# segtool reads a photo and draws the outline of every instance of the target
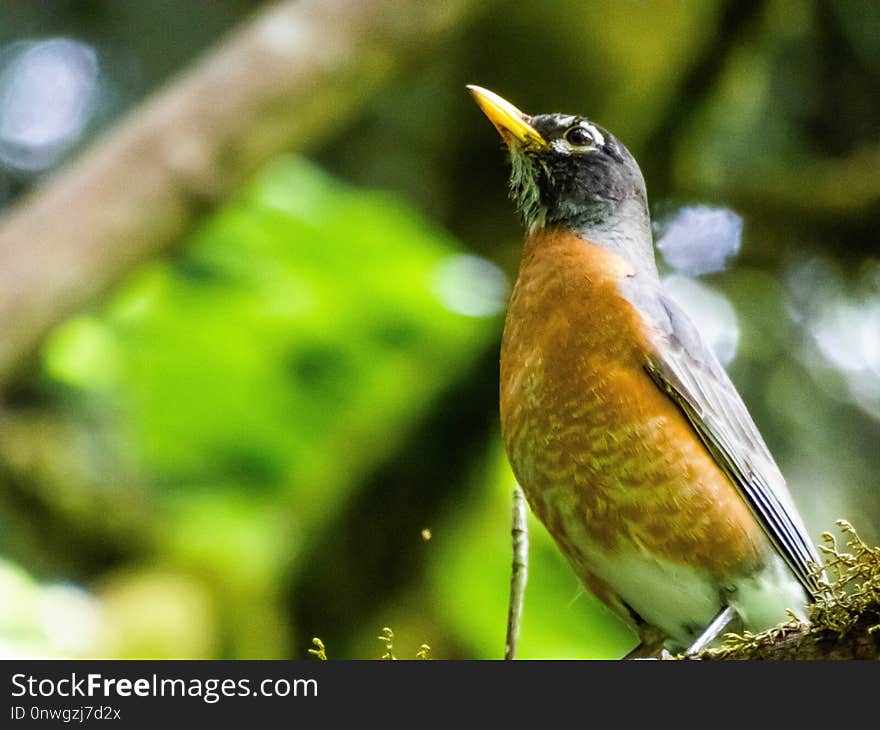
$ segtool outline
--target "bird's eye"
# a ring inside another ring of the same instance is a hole
[[[576,126],[568,130],[565,135],[566,141],[573,146],[578,147],[582,147],[590,145],[594,143],[593,137],[587,130],[580,126]]]

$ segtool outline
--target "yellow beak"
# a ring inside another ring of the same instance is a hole
[[[530,123],[531,118],[502,97],[484,88],[474,85],[466,85],[469,90],[482,110],[500,133],[505,142],[509,142],[511,137],[531,146],[546,147],[547,143],[537,130]]]

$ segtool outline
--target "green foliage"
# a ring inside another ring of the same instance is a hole
[[[392,629],[385,626],[382,630],[382,634],[376,637],[383,645],[383,654],[379,659],[386,660],[396,660],[397,658],[393,652],[394,633]],[[320,638],[313,638],[312,642],[315,648],[309,649],[308,653],[312,655],[319,660],[327,660],[325,645]],[[431,647],[424,643],[420,645],[415,657],[418,660],[430,660]]]
[[[808,622],[802,622],[793,615],[788,622],[759,633],[727,634],[722,646],[706,651],[706,658],[715,659],[740,658],[762,658],[763,653],[792,635],[805,635],[814,643],[829,641],[839,641],[845,637],[854,644],[862,640],[856,633],[863,631],[868,637],[880,631],[880,547],[872,547],[863,540],[852,525],[844,520],[837,520],[837,526],[844,536],[845,545],[841,546],[831,533],[823,533],[823,544],[820,549],[824,556],[824,565],[815,569],[822,574],[821,591],[809,608]],[[835,658],[826,651],[821,651],[807,658]]]
[[[874,620],[868,630],[870,634],[880,630],[880,547],[871,547],[863,541],[852,525],[844,520],[838,520],[838,527],[845,537],[845,550],[840,547],[836,538],[830,533],[823,533],[824,545],[819,548],[825,556],[824,568],[831,576],[830,581],[825,581],[823,595],[811,609],[810,617],[811,623],[840,635],[847,633],[857,621],[868,615]]]
[[[7,560],[0,560],[0,633],[0,657],[5,659],[19,657],[40,658],[63,657],[80,658],[103,652],[106,632],[105,615],[99,601],[82,589],[67,583],[42,583],[36,580],[23,569]]]
[[[381,634],[376,638],[383,644],[383,653],[380,658],[383,660],[396,660],[397,657],[394,654],[394,649],[393,645],[394,639],[394,633],[392,629],[388,627],[384,627]]]
[[[445,526],[442,550],[433,563],[435,594],[440,611],[448,617],[456,632],[476,656],[501,658],[504,649],[509,581],[512,557],[511,528],[511,496],[514,480],[500,445],[496,444],[485,465],[473,477],[486,487],[473,490],[471,502],[464,508],[454,524]],[[585,591],[544,527],[529,514],[529,572],[517,658],[569,659],[580,658],[612,659],[621,657],[636,644],[636,638],[625,625],[594,597]]]
[[[274,656],[285,651],[280,590],[295,576],[299,543],[320,532],[367,472],[395,450],[419,416],[497,334],[497,316],[467,316],[454,311],[455,299],[481,283],[461,277],[442,288],[439,276],[458,253],[458,245],[388,195],[347,189],[301,160],[283,160],[272,166],[242,195],[197,231],[179,259],[152,263],[138,270],[101,313],[78,316],[59,329],[45,348],[45,372],[78,407],[97,411],[119,430],[120,446],[149,488],[157,514],[148,524],[153,550],[149,560],[174,565],[212,593],[221,619],[232,626],[233,655]]]
[[[319,660],[326,661],[328,658],[326,654],[326,650],[324,645],[320,638],[315,637],[311,640],[314,648],[308,649],[308,653]]]

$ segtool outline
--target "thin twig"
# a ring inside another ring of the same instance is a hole
[[[524,597],[528,572],[528,530],[526,518],[526,499],[521,487],[517,486],[513,493],[513,516],[511,533],[512,537],[513,555],[506,637],[505,659],[510,660],[515,659],[520,628]]]

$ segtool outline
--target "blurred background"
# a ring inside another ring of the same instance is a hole
[[[436,3],[439,24],[422,29],[419,3],[397,2],[387,23],[395,29],[361,54],[355,24],[314,28],[266,3],[224,1],[4,0],[0,4],[0,255],[0,287],[22,307],[43,287],[51,307],[53,282],[16,288],[19,274],[41,281],[30,257],[44,242],[39,215],[25,237],[8,223],[47,183],[70,186],[71,237],[90,241],[74,177],[57,178],[102,143],[119,120],[150,126],[150,95],[200,72],[207,51],[218,58],[257,14],[264,38],[298,46],[306,73],[312,60],[341,65],[351,88],[321,96],[341,75],[315,76],[313,105],[281,104],[246,119],[272,114],[276,135],[249,158],[230,156],[223,164],[245,173],[169,217],[168,245],[126,260],[94,286],[101,261],[69,259],[80,293],[0,378],[0,656],[239,658],[306,658],[314,635],[324,640],[329,658],[377,658],[386,650],[376,635],[391,626],[397,658],[412,658],[425,642],[434,658],[499,658],[503,651],[510,558],[510,473],[500,445],[497,411],[497,364],[505,301],[516,272],[522,232],[506,193],[506,163],[496,134],[463,89],[466,83],[484,84],[530,112],[582,112],[615,132],[631,149],[645,171],[668,286],[718,350],[787,477],[815,541],[844,516],[874,545],[880,537],[880,6],[872,0],[644,0]],[[528,658],[614,658],[632,648],[636,638],[581,588],[539,524],[532,522],[531,566],[520,654]],[[274,83],[257,57],[228,76],[230,106],[239,90]],[[148,146],[109,187],[110,198],[140,184],[154,153]],[[155,233],[132,228],[112,243],[120,256]],[[0,318],[0,340],[13,341],[28,325],[18,317]],[[185,102],[223,110],[227,96]],[[175,188],[160,176],[149,181],[159,195]],[[203,129],[205,137],[221,132],[222,118]],[[309,135],[292,134],[310,117]],[[380,69],[361,84],[364,68]],[[173,125],[161,137],[174,145]]]

